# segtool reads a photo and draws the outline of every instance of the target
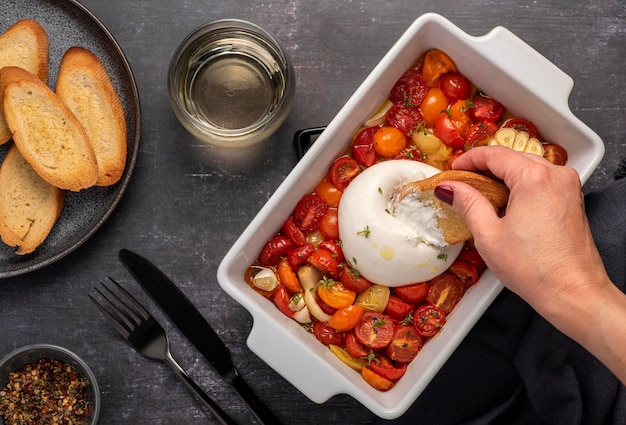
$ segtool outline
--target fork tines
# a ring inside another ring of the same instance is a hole
[[[99,288],[94,288],[101,296],[104,301],[105,307],[89,294],[88,296],[100,311],[113,325],[116,329],[124,338],[128,338],[134,329],[144,322],[152,317],[133,296],[117,282],[113,278],[109,277],[109,279],[117,289],[128,301],[131,305],[125,302],[104,283],[100,282],[101,286],[105,289],[107,294],[103,293]]]

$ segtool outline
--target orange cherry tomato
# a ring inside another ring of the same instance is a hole
[[[328,305],[336,309],[340,309],[352,305],[356,298],[356,293],[346,288],[338,281],[326,281],[319,284],[317,288],[317,293],[321,300]]]
[[[470,108],[466,100],[459,100],[454,103],[450,106],[449,113],[450,119],[461,136],[465,136],[472,123],[470,112],[469,113]]]
[[[394,127],[388,126],[384,126],[379,128],[374,135],[374,145],[376,153],[384,158],[392,158],[401,152],[406,146],[407,142],[407,138],[401,131]]]
[[[439,87],[430,88],[420,106],[420,110],[426,123],[429,127],[433,126],[435,121],[441,112],[447,110],[448,106],[448,102]]]
[[[547,160],[556,165],[564,165],[567,163],[568,157],[567,151],[561,146],[556,144],[550,143],[543,143],[544,152],[544,156]]]
[[[338,189],[333,183],[325,179],[318,184],[315,190],[316,194],[321,197],[325,200],[329,207],[337,208],[343,192]]]
[[[291,294],[302,291],[302,287],[298,278],[296,274],[291,267],[286,257],[282,257],[277,267],[277,272],[279,279],[281,283]]]
[[[354,305],[350,305],[339,309],[333,314],[327,324],[334,329],[339,331],[344,332],[354,328],[359,322],[364,311],[364,308],[361,306]]]
[[[422,70],[422,74],[426,82],[429,87],[434,87],[438,85],[441,76],[446,73],[453,71],[457,71],[457,68],[451,58],[445,53],[436,49],[428,51],[425,55]]]
[[[326,213],[322,218],[319,225],[319,230],[324,238],[328,240],[339,240],[338,219],[338,212],[337,208],[329,208]]]
[[[367,367],[363,367],[361,371],[361,375],[366,382],[374,388],[380,391],[387,391],[393,388],[394,384],[392,381],[388,380],[377,374]]]

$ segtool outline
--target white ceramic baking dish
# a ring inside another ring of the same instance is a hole
[[[278,231],[301,197],[312,190],[326,172],[334,159],[345,149],[352,135],[386,98],[394,83],[416,58],[432,47],[443,50],[455,61],[460,71],[485,92],[497,99],[516,115],[532,120],[546,139],[562,144],[569,153],[569,165],[578,170],[582,183],[587,180],[604,155],[604,145],[596,134],[570,112],[568,98],[573,87],[573,80],[516,36],[504,28],[498,26],[482,37],[471,37],[440,15],[426,14],[418,18],[390,50],[336,116],[246,229],[224,258],[217,273],[220,286],[253,315],[254,323],[247,342],[250,349],[311,400],[320,404],[339,393],[349,394],[381,418],[391,419],[401,416],[417,398],[501,290],[502,286],[489,270],[458,304],[439,336],[428,342],[418,356],[410,365],[404,377],[389,392],[380,392],[369,386],[360,375],[343,364],[323,345],[296,323],[285,316],[269,301],[255,293],[243,280],[244,271],[257,257],[264,243]]]

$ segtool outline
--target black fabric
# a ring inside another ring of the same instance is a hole
[[[429,385],[405,415],[394,421],[379,419],[375,424],[401,424],[524,425],[545,424],[626,425],[626,389],[613,374],[583,348],[550,325],[517,296],[505,289],[490,307]],[[619,179],[608,187],[586,196],[586,210],[593,235],[610,277],[616,285],[626,292],[626,179]],[[622,163],[620,170],[625,169],[626,163]]]

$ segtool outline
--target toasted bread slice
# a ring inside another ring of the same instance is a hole
[[[82,125],[60,98],[46,85],[31,74],[8,84],[4,91],[3,105],[7,122],[13,134],[13,140],[24,158],[44,180],[62,189],[77,191],[93,186],[97,178],[97,166],[95,156],[87,135]]]
[[[22,68],[37,76],[40,79],[47,84],[48,80],[48,59],[49,41],[46,33],[39,23],[29,19],[25,19],[17,22],[0,35],[0,70],[4,67],[13,66]],[[11,139],[11,133],[7,125],[1,107],[0,110],[0,145]]]
[[[44,241],[53,227],[63,207],[65,192],[42,179],[25,160],[13,144],[9,149],[0,169],[0,235],[4,243],[17,249],[16,253],[22,255],[31,253]]]
[[[394,202],[400,202],[404,197],[415,196],[422,202],[426,203],[435,208],[437,215],[438,227],[442,230],[444,239],[449,244],[456,244],[471,239],[472,235],[463,218],[448,205],[437,198],[434,193],[435,187],[443,181],[452,180],[462,181],[472,186],[481,192],[497,210],[506,204],[508,200],[509,190],[505,185],[491,178],[474,172],[459,170],[447,170],[426,179],[405,184],[397,188],[394,195]]]
[[[126,121],[122,104],[103,64],[91,51],[80,47],[71,47],[65,54],[61,63],[56,88],[56,92],[84,126],[95,153],[98,169],[98,177],[95,185],[102,186],[112,185],[120,180],[125,167],[127,148]]]

